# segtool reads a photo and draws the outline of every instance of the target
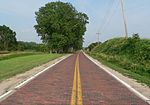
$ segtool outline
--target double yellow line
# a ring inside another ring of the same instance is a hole
[[[79,55],[77,55],[75,66],[74,75],[73,83],[72,92],[71,100],[70,105],[83,105],[82,102],[82,96],[81,81],[80,77],[79,62]]]

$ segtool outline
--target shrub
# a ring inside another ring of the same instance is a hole
[[[125,69],[136,73],[140,75],[149,75],[150,77],[150,39],[140,39],[139,35],[137,34],[132,35],[134,36],[127,38],[129,39],[121,38],[117,38],[111,39],[106,41],[100,45],[95,47],[90,53],[90,55],[95,56],[97,58],[99,58],[108,62],[110,62],[120,67]]]

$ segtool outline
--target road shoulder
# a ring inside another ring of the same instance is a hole
[[[147,86],[137,82],[137,81],[128,77],[126,77],[120,73],[104,65],[97,60],[84,53],[87,57],[101,68],[108,71],[109,72],[124,82],[128,85],[129,85],[129,88],[133,88],[134,89],[142,95],[144,96],[143,99],[144,97],[149,104],[150,102],[150,88]]]
[[[43,64],[37,67],[35,67],[32,69],[24,73],[20,74],[17,75],[5,80],[1,82],[0,83],[0,97],[4,95],[8,95],[6,94],[13,90],[15,90],[15,88],[24,82],[28,79],[31,78],[42,71],[43,70],[60,61],[63,59],[64,59],[70,56],[70,54],[67,54],[67,55],[60,57],[48,62],[48,63]]]

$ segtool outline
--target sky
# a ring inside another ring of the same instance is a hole
[[[64,2],[69,2],[75,7],[77,11],[82,12],[87,14],[89,18],[89,24],[87,24],[87,31],[85,32],[84,39],[84,46],[88,46],[91,43],[98,41],[98,37],[96,33],[101,33],[100,36],[100,41],[103,42],[109,39],[116,37],[123,37],[125,36],[123,20],[121,9],[121,7],[120,0],[58,0]],[[16,36],[18,41],[31,41],[39,43],[41,43],[40,37],[39,37],[34,28],[35,23],[36,25],[35,12],[39,10],[39,8],[45,5],[46,3],[54,1],[59,1],[57,0],[0,0],[0,25],[6,25],[16,32],[17,34]],[[150,38],[150,0],[124,0],[124,4],[126,19],[127,20],[128,32],[129,36],[131,36],[135,33],[139,33],[140,37],[145,38]]]

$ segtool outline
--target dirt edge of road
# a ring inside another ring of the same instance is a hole
[[[129,85],[134,89],[149,99],[150,99],[150,88],[147,86],[143,84],[139,83],[134,79],[132,79],[123,75],[120,73],[102,64],[102,63],[95,59],[84,53],[90,60],[92,60],[97,63],[99,67],[104,68],[110,72],[121,80],[128,84]],[[150,100],[146,100],[148,101],[149,104],[150,102]]]
[[[3,81],[1,82],[0,83],[0,96],[7,93],[8,92],[15,89],[16,85],[17,86],[28,79],[40,72],[50,66],[61,60],[66,58],[70,56],[70,54],[67,54],[67,55],[60,57],[48,62],[37,67],[34,67],[34,68],[30,70],[25,72],[26,73],[19,74]]]

